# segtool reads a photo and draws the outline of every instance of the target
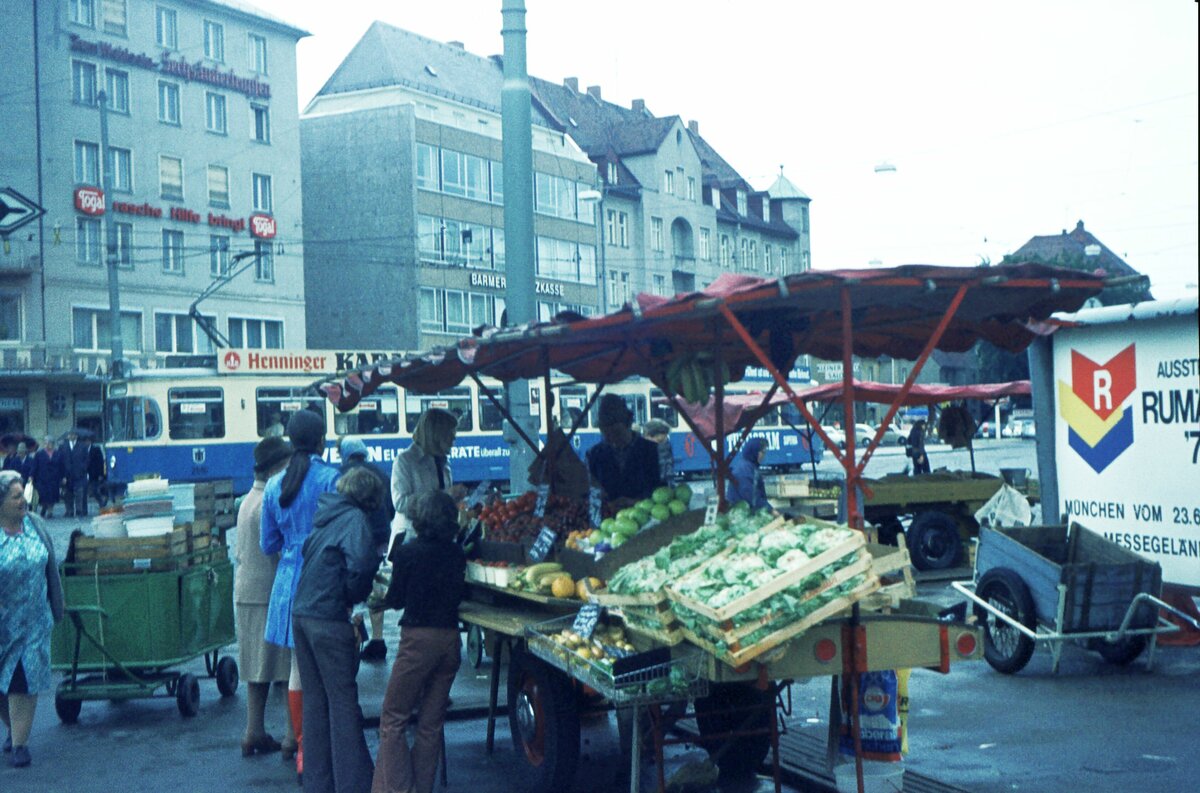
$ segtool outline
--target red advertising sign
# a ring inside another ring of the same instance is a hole
[[[77,210],[85,214],[95,216],[103,215],[105,211],[105,198],[104,193],[100,188],[92,187],[77,187],[74,193],[74,203]]]
[[[250,233],[255,237],[263,239],[273,239],[276,235],[276,222],[273,217],[263,214],[254,214],[249,217],[250,227]]]

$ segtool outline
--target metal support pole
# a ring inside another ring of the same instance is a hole
[[[728,507],[725,495],[725,484],[728,477],[729,465],[726,456],[726,444],[724,414],[724,382],[721,375],[724,356],[722,345],[722,326],[718,324],[715,330],[715,358],[713,362],[715,389],[714,396],[716,437],[714,439],[714,448],[717,454],[715,460],[714,483],[717,493],[719,510],[724,513]]]
[[[859,511],[858,496],[858,480],[861,474],[854,465],[855,457],[856,427],[854,413],[854,400],[855,394],[853,374],[853,332],[849,286],[842,286],[841,291],[842,337],[843,351],[843,404],[845,428],[845,442],[846,458],[850,461],[850,465],[846,470],[846,487],[847,521],[848,525],[858,530],[863,530],[863,520]]]
[[[118,378],[122,376],[123,342],[120,318],[120,300],[117,265],[117,245],[116,228],[107,206],[111,193],[111,176],[109,165],[109,142],[106,92],[102,90],[96,95],[99,103],[101,144],[99,165],[101,177],[101,188],[105,196],[106,208],[104,218],[107,281],[109,301],[110,347],[111,360],[109,373],[111,378]]]

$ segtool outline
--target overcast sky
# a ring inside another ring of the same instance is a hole
[[[581,86],[600,85],[604,99],[625,105],[639,97],[655,115],[696,119],[705,138],[757,189],[768,187],[783,166],[785,175],[812,198],[813,266],[821,269],[915,263],[967,265],[999,260],[1032,237],[1072,229],[1079,220],[1112,250],[1150,278],[1158,298],[1196,292],[1198,252],[1197,3],[1184,0],[1013,0],[1005,3],[794,0],[614,0],[586,3],[563,0],[526,0],[529,73],[553,81],[576,76]],[[438,40],[464,42],[468,51],[484,56],[502,52],[500,0],[339,0],[250,0],[265,10],[314,33],[299,44],[299,91],[303,108],[374,19]],[[875,172],[886,161],[895,171]]]

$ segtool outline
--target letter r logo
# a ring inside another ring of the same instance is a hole
[[[1093,409],[1098,413],[1102,410],[1111,412],[1113,408],[1112,389],[1112,377],[1109,371],[1104,369],[1096,369],[1093,373]],[[1102,399],[1106,404],[1102,407],[1101,403]]]

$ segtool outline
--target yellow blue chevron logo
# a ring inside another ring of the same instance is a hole
[[[1068,426],[1068,445],[1097,473],[1102,471],[1133,444],[1133,410],[1125,403],[1136,388],[1135,344],[1131,344],[1101,365],[1075,350],[1071,350],[1071,383],[1058,380],[1059,413]]]

